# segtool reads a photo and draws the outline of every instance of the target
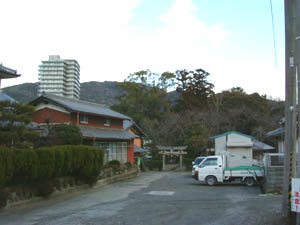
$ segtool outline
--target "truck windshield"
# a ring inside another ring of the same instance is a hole
[[[196,158],[195,163],[197,165],[199,165],[204,159],[204,157],[200,158]]]

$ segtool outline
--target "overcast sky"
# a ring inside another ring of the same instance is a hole
[[[173,72],[179,69],[195,69],[202,68],[211,74],[209,79],[215,86],[216,92],[240,86],[248,93],[256,92],[277,98],[284,98],[284,0],[273,0],[273,13],[275,25],[277,60],[277,67],[274,55],[270,0],[117,0],[2,0],[1,7],[0,63],[21,73],[21,78],[2,81],[2,87],[28,82],[38,82],[38,66],[52,54],[59,55],[64,59],[76,59],[81,67],[80,82],[95,81],[122,81],[131,73],[146,69],[160,73],[167,71]]]

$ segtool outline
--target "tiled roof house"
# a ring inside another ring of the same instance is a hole
[[[134,146],[136,142],[142,143],[141,138],[145,135],[140,128],[133,128],[134,126],[129,124],[135,124],[131,119],[131,118],[122,114],[107,108],[99,104],[52,95],[46,94],[42,94],[42,95],[30,103],[36,107],[33,119],[33,121],[42,125],[47,123],[52,124],[71,123],[79,126],[83,136],[82,143],[101,147],[102,149],[106,150],[107,161],[116,159],[123,163],[127,162],[134,163]]]
[[[17,71],[3,66],[4,65],[0,64],[0,101],[10,101],[11,103],[15,102],[15,100],[9,96],[4,93],[2,93],[1,87],[1,83],[2,79],[5,79],[16,78],[20,76],[20,74],[17,74]]]

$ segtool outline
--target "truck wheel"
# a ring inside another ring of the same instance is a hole
[[[246,186],[250,187],[254,186],[255,182],[256,181],[252,178],[249,177],[245,179],[245,182]]]
[[[210,176],[206,178],[206,183],[210,186],[214,186],[217,182],[216,178],[214,176]]]

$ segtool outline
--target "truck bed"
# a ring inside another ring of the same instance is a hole
[[[264,172],[260,167],[252,166],[236,166],[238,167],[229,168],[225,168],[224,171],[224,176],[227,177],[242,177],[249,176],[262,177],[264,176]]]

